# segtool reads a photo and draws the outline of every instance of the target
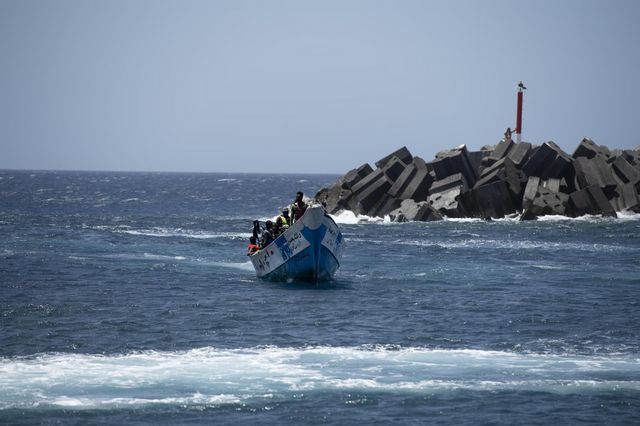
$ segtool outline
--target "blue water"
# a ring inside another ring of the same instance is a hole
[[[348,245],[335,281],[318,286],[258,281],[245,254],[252,219],[269,219],[300,190],[311,195],[337,176],[0,171],[0,423],[129,424],[390,424],[640,424],[640,216],[628,214],[617,220],[592,217],[519,223],[514,218],[491,222],[469,220],[398,224],[375,220],[356,220],[346,213],[337,217]]]

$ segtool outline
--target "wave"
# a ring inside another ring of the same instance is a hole
[[[143,253],[129,253],[107,254],[102,257],[110,258],[132,260],[164,261],[179,261],[202,266],[210,266],[237,269],[245,271],[254,271],[251,261],[241,262],[226,262],[214,261],[203,258],[187,257],[180,255],[167,255],[145,252]],[[82,261],[87,259],[87,257],[73,256],[68,256],[69,259]]]
[[[198,259],[197,263],[207,266],[213,266],[240,270],[254,272],[254,268],[251,261],[241,262],[220,262]]]
[[[334,221],[338,224],[351,224],[374,223],[390,223],[391,221],[389,216],[385,216],[384,218],[373,216],[362,215],[358,215],[353,212],[349,210],[343,210],[335,214],[330,215]]]
[[[541,216],[536,219],[537,222],[615,222],[640,221],[640,213],[636,213],[628,211],[621,211],[617,213],[617,218],[607,217],[600,215],[585,215],[577,217],[571,217],[559,215],[549,215]],[[388,215],[383,218],[374,216],[358,215],[349,210],[342,210],[332,216],[336,223],[343,224],[380,223],[390,223],[391,221]],[[467,217],[463,218],[445,217],[442,222],[463,223],[486,223],[487,221],[481,218],[473,218]],[[492,219],[492,222],[509,222],[520,223],[520,215],[516,213],[500,218]]]
[[[532,391],[556,394],[575,394],[614,393],[623,391],[640,392],[640,359],[636,356],[592,356],[529,354],[476,350],[437,350],[431,349],[366,346],[362,347],[323,347],[291,348],[263,347],[240,349],[220,349],[209,347],[177,352],[146,351],[119,355],[44,354],[36,356],[16,358],[0,358],[0,408],[105,409],[151,405],[219,405],[245,403],[265,399],[287,400],[301,394],[332,391],[417,394],[428,394],[468,390],[482,392],[506,392]]]
[[[180,228],[165,228],[157,227],[146,229],[132,229],[124,227],[116,227],[110,229],[114,232],[137,236],[142,236],[164,238],[173,238],[210,239],[216,239],[220,238],[231,239],[238,239],[247,240],[253,234],[246,232],[247,233],[237,232],[210,232],[195,230],[187,230]]]
[[[97,257],[102,257],[110,259],[135,260],[165,261],[184,261],[189,260],[187,257],[179,255],[168,255],[153,253],[146,252],[142,253],[132,253],[120,253],[100,255]],[[69,259],[74,260],[78,260],[82,261],[88,259],[88,257],[80,256],[68,256]]]
[[[458,249],[525,250],[564,250],[594,252],[621,252],[638,251],[640,248],[621,245],[617,245],[596,243],[574,243],[547,241],[515,240],[502,240],[475,238],[468,238],[466,239],[440,240],[399,240],[386,242],[392,244],[425,247],[437,247],[447,249]]]

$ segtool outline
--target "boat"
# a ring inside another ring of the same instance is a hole
[[[305,281],[314,283],[328,281],[332,279],[339,266],[344,243],[343,237],[338,226],[321,205],[312,205],[307,207],[303,216],[267,246],[249,256],[259,278],[275,281]]]

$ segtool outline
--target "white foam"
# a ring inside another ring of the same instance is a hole
[[[640,221],[640,213],[636,213],[628,211],[617,212],[617,218],[607,217],[600,215],[585,215],[577,217],[571,217],[559,215],[549,215],[541,216],[536,219],[539,222],[588,222],[629,221]],[[383,218],[363,215],[357,215],[353,212],[349,210],[342,210],[337,213],[330,216],[337,222],[335,223],[344,224],[377,223],[388,223],[392,221],[388,215]],[[486,223],[486,220],[479,218],[455,218],[446,216],[442,218],[444,222],[461,223]],[[520,214],[514,213],[501,218],[495,218],[491,220],[494,222],[511,222],[516,223],[520,222]]]
[[[251,233],[231,232],[208,232],[196,230],[187,230],[180,228],[160,228],[162,227],[147,229],[131,229],[127,227],[119,227],[112,230],[115,232],[138,236],[143,236],[165,238],[176,237],[180,238],[203,239],[240,239],[247,240],[252,235]]]
[[[186,257],[182,256],[177,256],[163,255],[151,253],[144,253],[143,256],[144,258],[152,260],[186,260]]]
[[[595,252],[626,252],[632,250],[640,250],[640,248],[619,245],[592,243],[593,244],[544,241],[518,240],[500,240],[476,238],[468,238],[470,239],[420,240],[402,240],[388,241],[389,244],[429,247],[437,246],[448,249],[474,249],[481,248],[515,250],[565,250]]]
[[[343,210],[335,214],[330,215],[335,222],[339,224],[352,224],[375,223],[390,223],[391,221],[388,215],[383,218],[379,217],[363,215],[357,215],[353,212],[349,210]]]
[[[241,262],[223,262],[211,261],[202,259],[198,259],[198,262],[202,264],[202,265],[219,267],[235,269],[246,271],[254,271],[253,265],[252,265],[251,261]]]
[[[640,213],[636,213],[629,211],[620,211],[622,212],[617,212],[618,218],[618,220],[625,221],[640,221]]]
[[[371,346],[367,347],[324,347],[290,348],[266,347],[238,349],[220,349],[208,347],[178,352],[145,351],[120,355],[45,354],[27,358],[0,358],[0,409],[40,407],[44,406],[68,409],[95,409],[156,404],[173,405],[208,405],[235,404],[257,399],[286,399],[301,391],[305,393],[335,391],[424,393],[449,392],[461,389],[477,391],[510,391],[533,390],[542,392],[584,394],[596,392],[640,391],[640,359],[634,355],[585,356],[571,355],[523,354],[477,350],[442,350]]]

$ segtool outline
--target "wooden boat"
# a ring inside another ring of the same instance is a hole
[[[339,227],[320,205],[308,206],[303,216],[270,244],[250,257],[258,277],[274,281],[297,281],[320,282],[330,280],[338,269],[344,242]]]

